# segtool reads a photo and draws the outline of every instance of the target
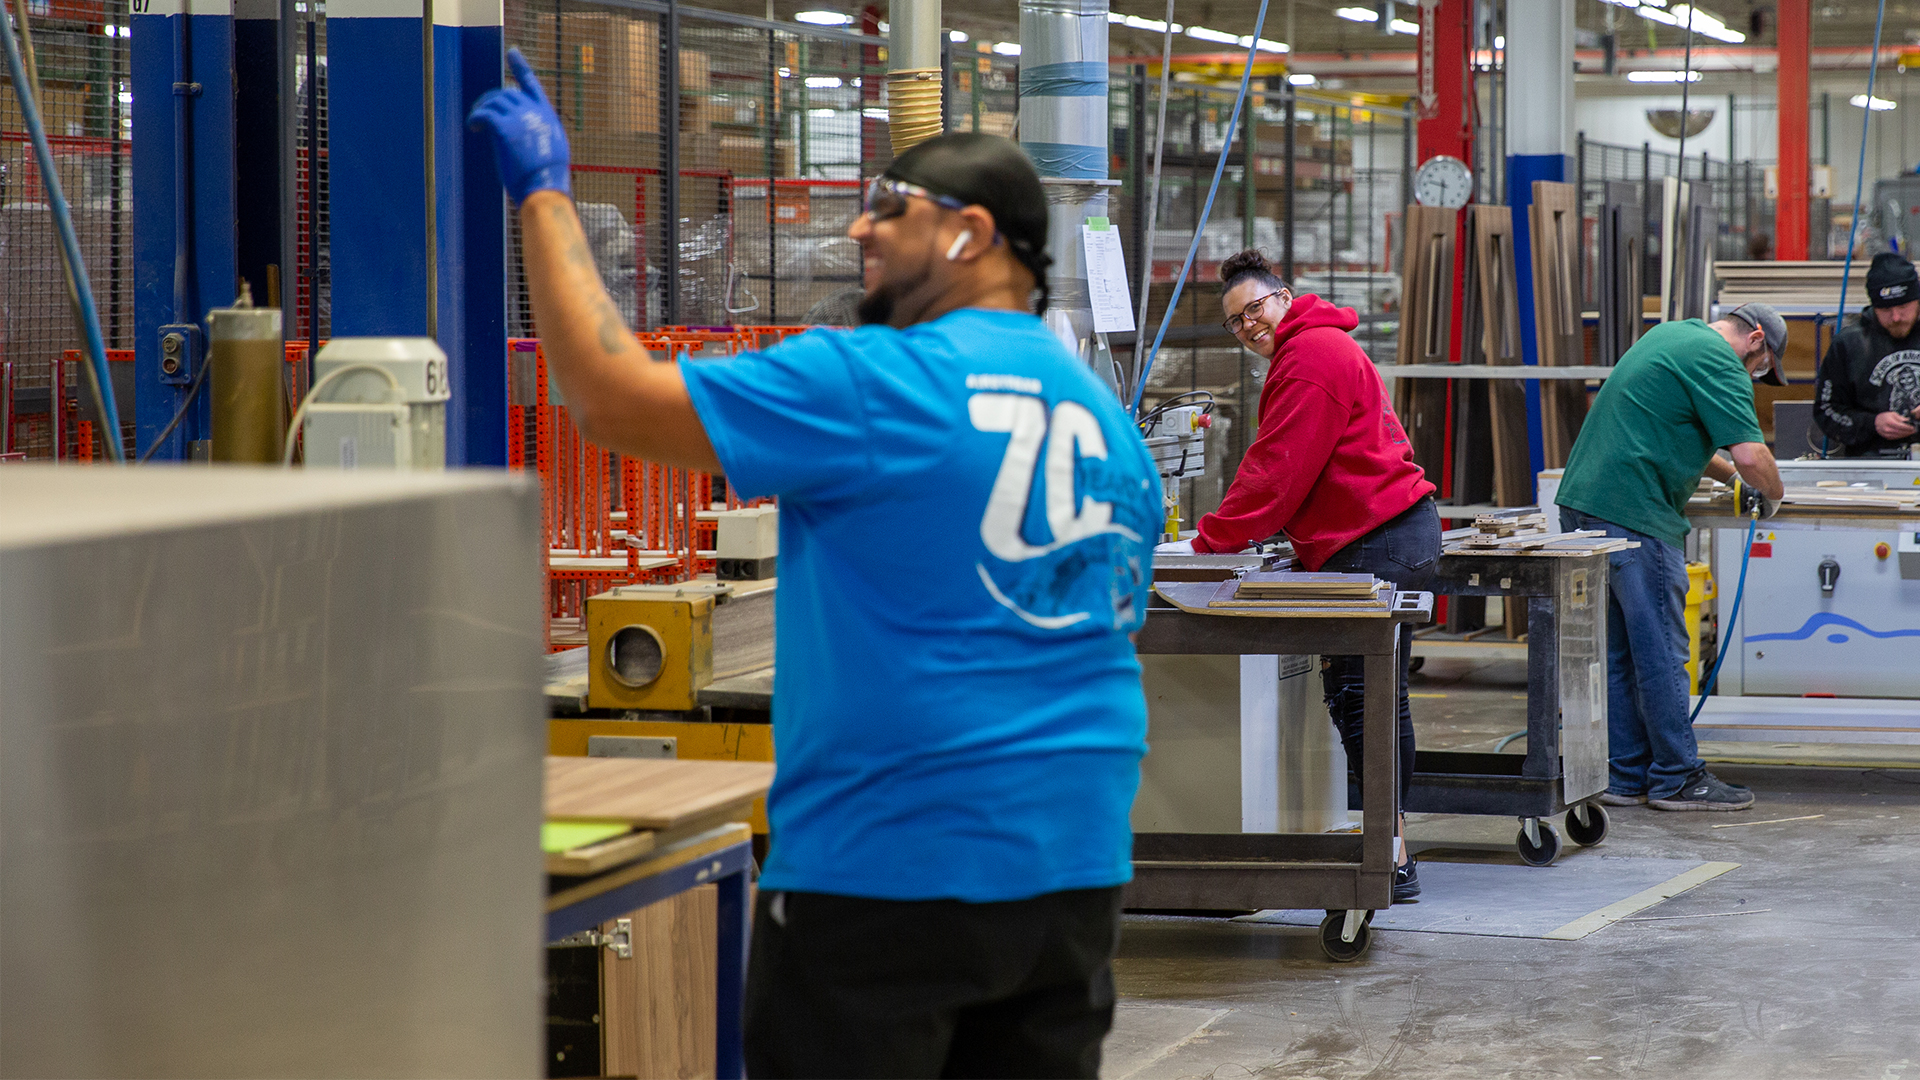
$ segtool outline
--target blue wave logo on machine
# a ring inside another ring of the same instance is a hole
[[[1744,641],[1751,643],[1770,641],[1808,640],[1823,628],[1839,628],[1853,631],[1877,639],[1908,637],[1920,638],[1920,629],[1905,629],[1885,631],[1876,631],[1850,618],[1832,613],[1818,613],[1810,617],[1797,631],[1747,635]],[[1851,640],[1847,633],[1834,632],[1826,635],[1826,641],[1837,644],[1845,643]]]
[[[969,398],[969,414],[976,430],[1010,436],[981,520],[980,537],[990,557],[976,564],[977,575],[993,600],[1031,626],[1048,631],[1091,625],[1131,630],[1141,623],[1151,537],[1158,525],[1159,491],[1145,454],[1129,447],[1110,457],[1106,435],[1093,411],[1074,401],[1061,401],[1050,410],[1040,398],[1018,393],[976,393]]]

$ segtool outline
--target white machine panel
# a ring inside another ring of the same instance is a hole
[[[1913,547],[1916,538],[1890,530],[1761,528],[1756,534],[1735,641],[1721,680],[1721,692],[1754,695],[1835,695],[1843,697],[1920,697],[1920,576],[1902,575],[1902,541]],[[1745,529],[1720,528],[1714,531],[1722,613],[1734,595]],[[1830,593],[1821,589],[1821,565],[1839,570]]]

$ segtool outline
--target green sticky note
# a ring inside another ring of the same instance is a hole
[[[541,840],[542,851],[548,853],[560,853],[615,837],[631,831],[632,827],[628,822],[550,822],[543,822]]]
[[[1088,227],[1097,231],[1104,231],[1110,229],[1110,222],[1108,218],[1104,217],[1088,217],[1085,222]]]

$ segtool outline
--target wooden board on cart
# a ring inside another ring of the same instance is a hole
[[[722,809],[764,795],[773,780],[774,767],[771,763],[560,757],[545,759],[545,817],[553,821],[625,821],[639,828],[666,829],[681,826]]]

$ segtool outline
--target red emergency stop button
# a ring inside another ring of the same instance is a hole
[[[1874,551],[1877,558],[1884,561],[1889,558],[1891,551],[1890,545],[1883,541],[1875,544]]]

